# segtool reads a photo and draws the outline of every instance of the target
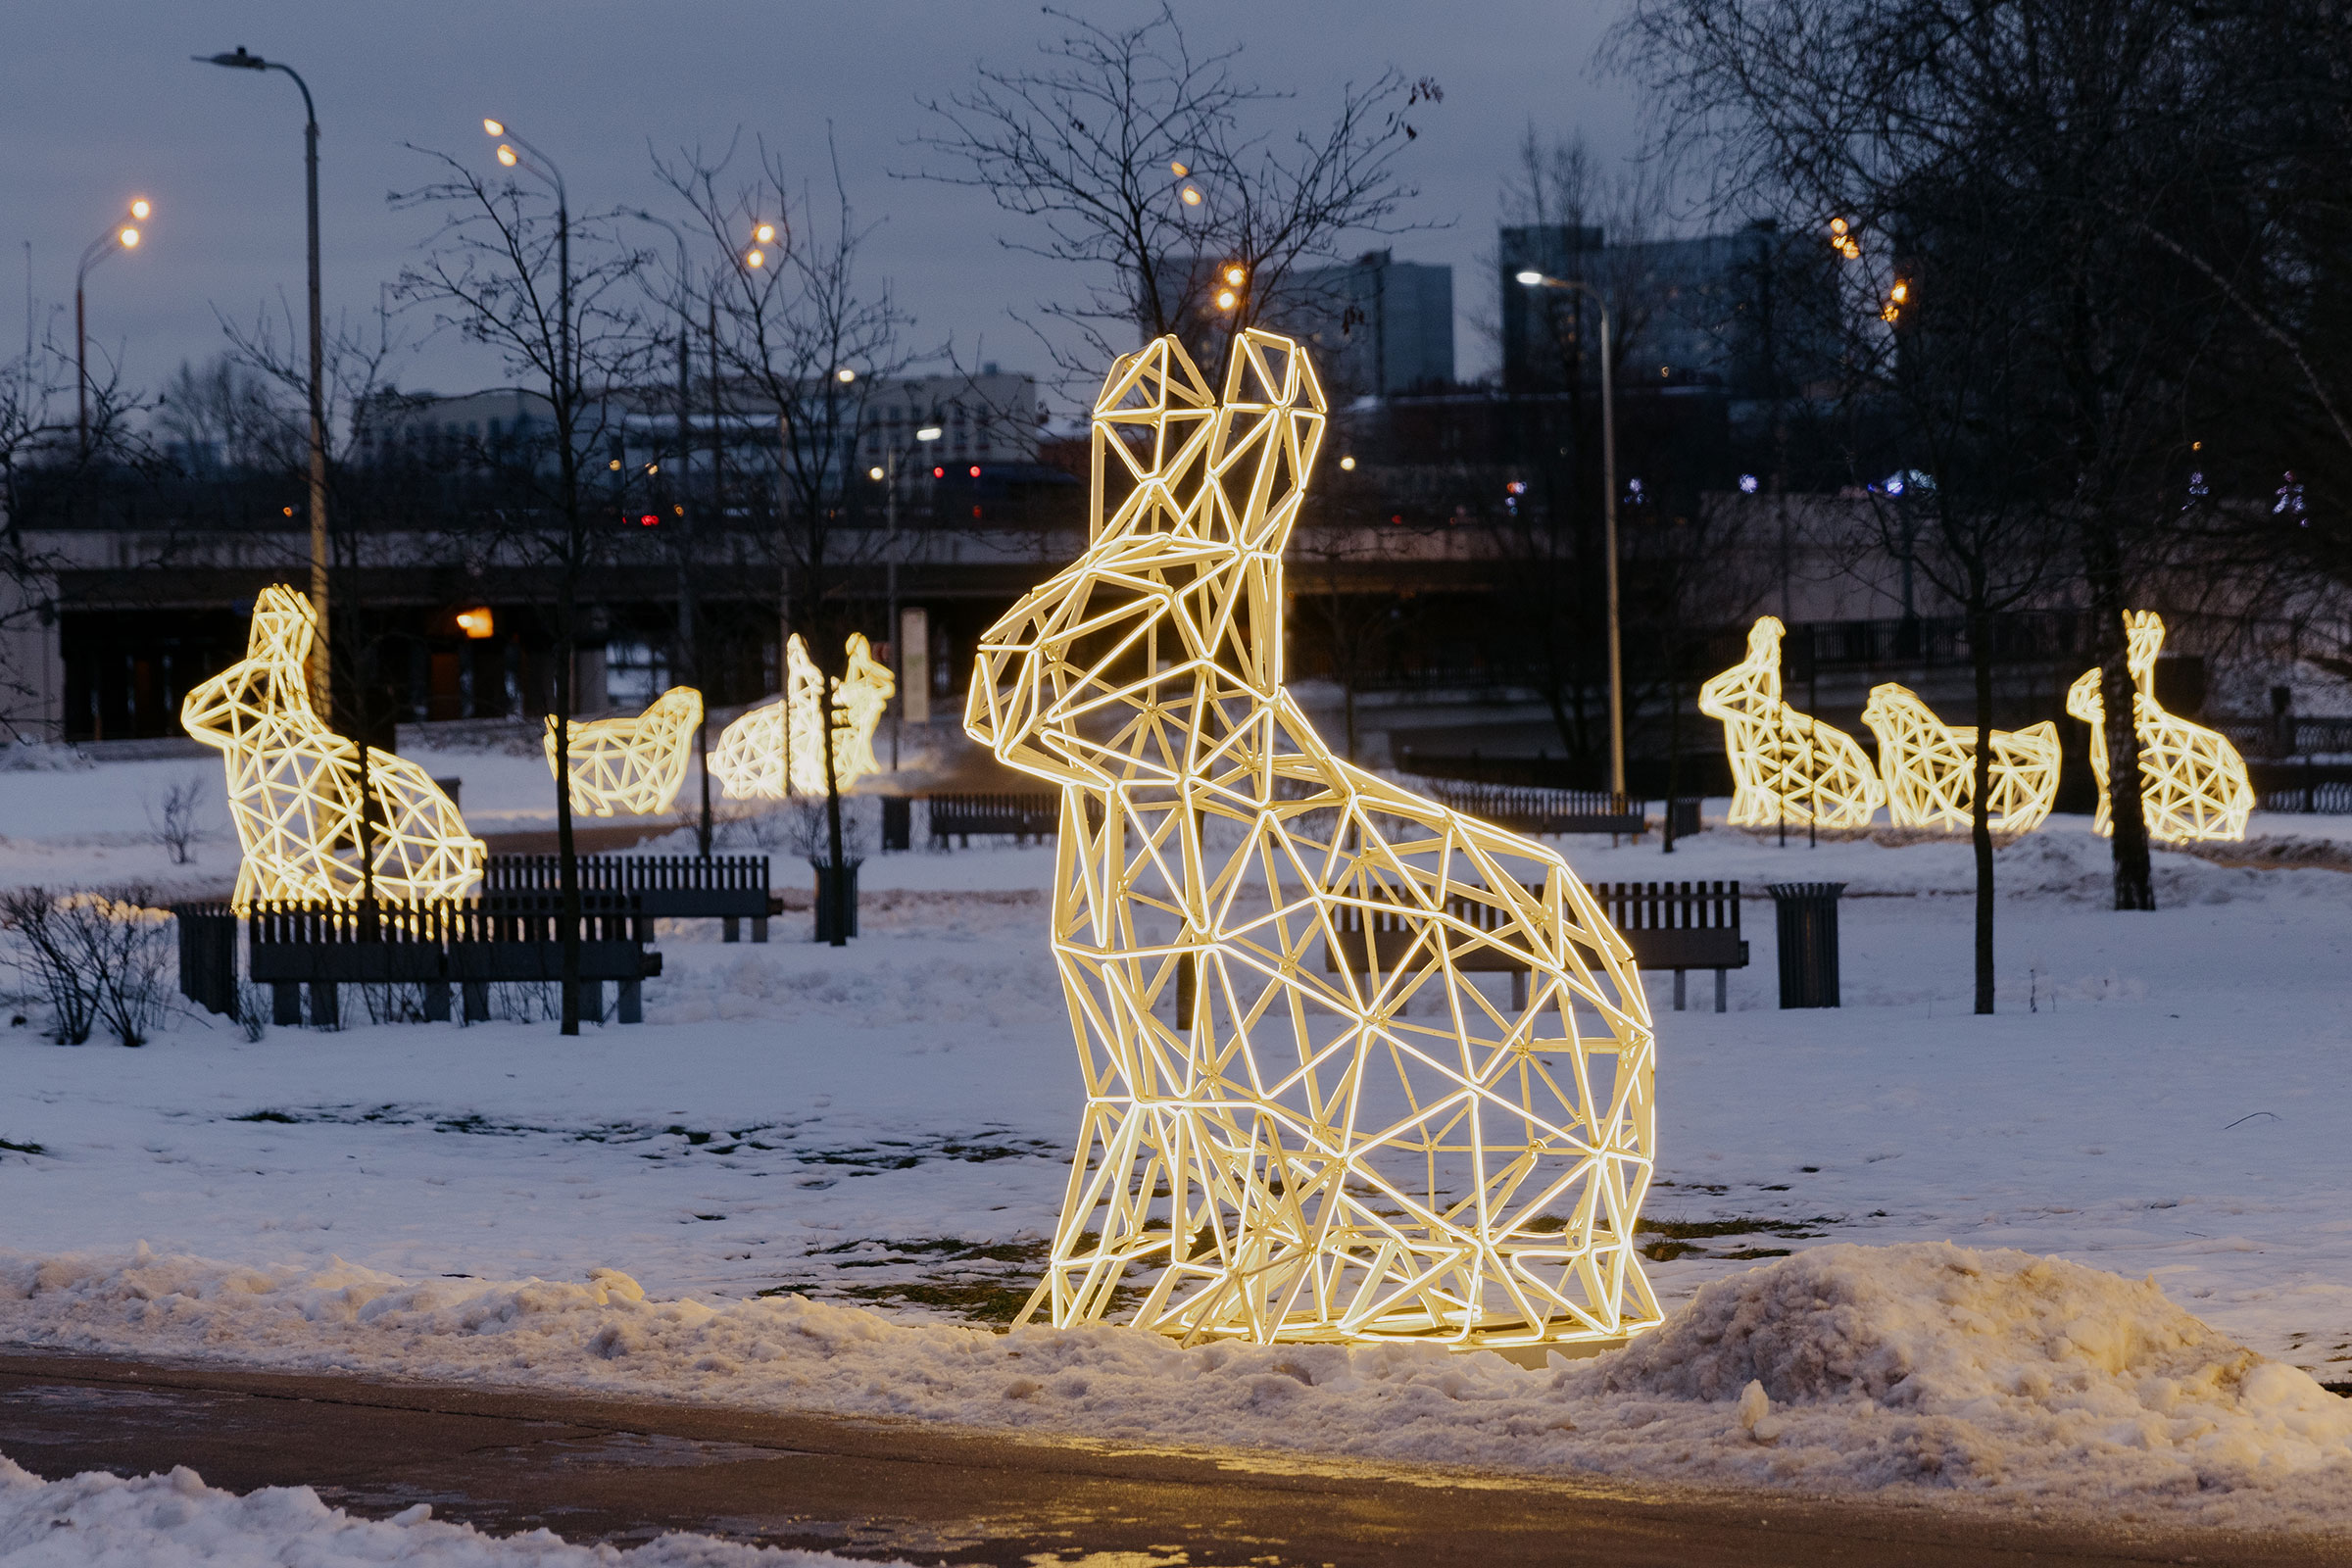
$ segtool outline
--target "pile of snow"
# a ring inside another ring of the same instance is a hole
[[[895,1415],[1149,1443],[1216,1443],[1412,1461],[1833,1492],[1906,1486],[1988,1501],[2285,1529],[2352,1526],[2352,1407],[2295,1369],[2242,1348],[2170,1303],[2154,1286],[2026,1253],[1917,1244],[1892,1248],[1824,1247],[1708,1286],[1664,1327],[1627,1350],[1537,1371],[1428,1346],[1181,1348],[1159,1337],[1113,1328],[988,1333],[789,1297],[723,1303],[650,1300],[627,1275],[598,1269],[586,1283],[406,1280],[350,1265],[257,1270],[187,1257],[0,1254],[0,1337],[51,1348],[666,1396],[737,1406]]]
[[[18,736],[14,742],[0,748],[0,772],[78,771],[91,769],[96,765],[88,756],[77,748],[62,743],[43,743],[26,736]]]
[[[278,1568],[295,1562],[313,1568],[398,1562],[424,1568],[498,1568],[517,1564],[556,1568],[625,1565],[629,1568],[829,1568],[851,1561],[833,1554],[753,1547],[698,1535],[672,1534],[632,1549],[568,1544],[544,1528],[519,1537],[491,1537],[465,1525],[433,1521],[431,1504],[418,1503],[384,1521],[368,1521],[327,1506],[311,1488],[264,1489],[242,1496],[209,1487],[188,1467],[132,1480],[93,1471],[48,1484],[0,1456],[0,1559],[24,1568],[172,1568],[200,1564],[222,1568]]]
[[[1868,1485],[1922,1480],[2083,1502],[2086,1480],[2116,1497],[2243,1494],[2309,1476],[2335,1488],[2352,1479],[2352,1402],[2328,1393],[2303,1370],[2260,1357],[2173,1304],[2155,1285],[2031,1253],[1925,1244],[1882,1249],[1832,1245],[1705,1287],[1660,1330],[1577,1374],[1570,1384],[1583,1396],[1710,1402],[1738,1396],[1749,1437],[1775,1449],[1754,1468],[1775,1478]]]

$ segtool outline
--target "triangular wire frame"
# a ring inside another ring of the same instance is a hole
[[[1614,1340],[1659,1320],[1635,1243],[1655,1147],[1653,1030],[1629,951],[1558,855],[1350,766],[1320,738],[1283,686],[1283,549],[1298,518],[1329,414],[1308,355],[1292,340],[1252,329],[1235,337],[1222,398],[1212,398],[1180,343],[1165,337],[1114,365],[1096,408],[1089,551],[1015,605],[983,639],[967,705],[966,726],[1008,763],[1063,786],[1052,934],[1088,1097],[1052,1257],[1028,1309],[1066,1326],[1113,1316],[1187,1340],[1427,1339],[1466,1346]]]

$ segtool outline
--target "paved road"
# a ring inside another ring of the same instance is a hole
[[[314,1486],[329,1502],[374,1517],[428,1500],[438,1516],[504,1533],[547,1527],[569,1539],[634,1543],[672,1530],[928,1563],[1086,1564],[1093,1568],[1422,1568],[1604,1564],[1611,1568],[1822,1568],[1826,1563],[1963,1568],[2193,1561],[2291,1565],[2352,1562],[2352,1545],[2163,1532],[2091,1539],[2079,1532],[1907,1509],[1723,1494],[1689,1494],[1055,1443],[915,1424],[742,1412],[514,1392],[132,1363],[0,1350],[0,1452],[46,1478],[97,1467],[134,1475],[188,1463],[217,1487]]]

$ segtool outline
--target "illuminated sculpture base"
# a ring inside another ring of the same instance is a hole
[[[809,796],[825,794],[824,758],[818,737],[823,733],[819,695],[823,679],[797,632],[786,643],[786,692],[778,700],[748,710],[725,728],[710,758],[711,772],[731,799],[784,799],[788,793]],[[871,743],[896,685],[888,666],[873,659],[867,639],[855,633],[848,640],[846,676],[834,682],[832,734],[837,786],[846,791],[856,780],[882,771]]]
[[[2133,715],[2139,748],[2142,810],[2150,838],[2163,843],[2243,840],[2255,799],[2244,760],[2233,744],[2216,731],[2171,715],[2158,704],[2154,692],[2154,669],[2166,635],[2161,617],[2155,612],[2126,612],[2127,664],[2134,685]],[[2093,668],[2079,678],[2068,691],[2067,712],[2090,725],[2089,755],[2099,793],[2093,827],[2102,836],[2113,833],[2101,669]]]
[[[650,814],[668,810],[683,783],[695,732],[702,722],[704,708],[702,695],[692,687],[671,687],[639,714],[570,723],[567,741],[572,809],[607,817],[615,813]],[[556,716],[548,715],[544,749],[552,776],[557,766]]]
[[[1185,1340],[1342,1342],[1394,1339],[1498,1348],[1614,1342],[1661,1319],[1636,1249],[1636,1219],[1651,1179],[1655,1132],[1653,1032],[1631,954],[1571,869],[1546,847],[1450,810],[1339,760],[1283,688],[1282,556],[1325,424],[1324,401],[1305,355],[1293,341],[1251,329],[1236,340],[1224,397],[1214,398],[1173,337],[1118,362],[1095,410],[1093,544],[1079,561],[1028,595],[983,638],[965,726],[1005,763],[1062,786],[1052,933],[1088,1094],[1077,1152],[1045,1277],[1024,1312],[1064,1326],[1104,1320],[1124,1291],[1140,1293],[1128,1322]]]
[[[1978,729],[1944,725],[1916,694],[1898,683],[1876,685],[1861,715],[1879,741],[1880,766],[1891,821],[1897,826],[1964,830],[1972,829]],[[2031,831],[2043,823],[2054,804],[2062,758],[2055,722],[2045,720],[2018,731],[1992,730],[1987,824],[1994,833],[2017,834]]]
[[[1734,826],[1818,823],[1832,829],[1865,827],[1886,798],[1886,787],[1862,747],[1842,731],[1790,708],[1781,699],[1780,643],[1786,629],[1777,617],[1766,615],[1752,624],[1744,661],[1703,682],[1696,701],[1700,713],[1723,721],[1735,792],[1727,819]]]
[[[371,848],[372,895],[396,903],[456,898],[479,878],[486,847],[467,833],[457,808],[417,764],[371,747],[363,751],[318,718],[308,690],[307,670],[317,614],[307,600],[283,585],[270,585],[257,596],[246,658],[189,692],[181,707],[181,725],[192,738],[223,752],[228,807],[243,854],[232,901],[241,911],[256,900],[355,902],[370,888],[361,860],[363,840]]]

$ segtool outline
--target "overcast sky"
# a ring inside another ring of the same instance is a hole
[[[918,167],[919,101],[960,90],[978,62],[1017,66],[1064,25],[1030,3],[882,0],[802,5],[727,0],[357,4],[327,0],[182,4],[24,0],[0,22],[6,91],[0,93],[0,274],[20,316],[27,240],[35,310],[70,343],[75,259],[135,192],[156,203],[145,245],[99,268],[88,285],[91,339],[122,354],[127,379],[152,388],[183,360],[202,362],[222,346],[215,309],[247,318],[281,291],[299,305],[303,282],[300,98],[289,80],[192,64],[188,57],[243,46],[302,71],[319,106],[326,308],[365,314],[433,226],[429,215],[390,211],[385,194],[428,179],[432,166],[404,142],[491,163],[481,117],[502,117],[562,164],[578,210],[619,203],[663,209],[646,146],[724,145],[737,129],[763,134],[818,179],[830,122],[860,217],[882,220],[866,258],[917,319],[913,341],[1042,373],[1045,356],[1006,311],[1070,289],[1076,280],[996,243],[1019,224],[981,194],[891,177]],[[1309,124],[1325,118],[1341,83],[1396,67],[1445,87],[1400,167],[1421,191],[1408,216],[1448,226],[1391,240],[1398,258],[1454,266],[1457,373],[1475,376],[1494,360],[1471,319],[1493,309],[1478,258],[1492,249],[1500,181],[1522,130],[1583,131],[1597,155],[1622,159],[1637,150],[1642,132],[1632,90],[1593,72],[1593,47],[1624,0],[1348,0],[1346,4],[1199,1],[1179,7],[1195,48],[1243,43],[1240,74],[1299,95],[1285,112]],[[457,341],[432,340],[399,373],[403,386],[452,392],[505,381],[497,362]],[[1154,7],[1118,0],[1090,8],[1102,21],[1147,17]]]

